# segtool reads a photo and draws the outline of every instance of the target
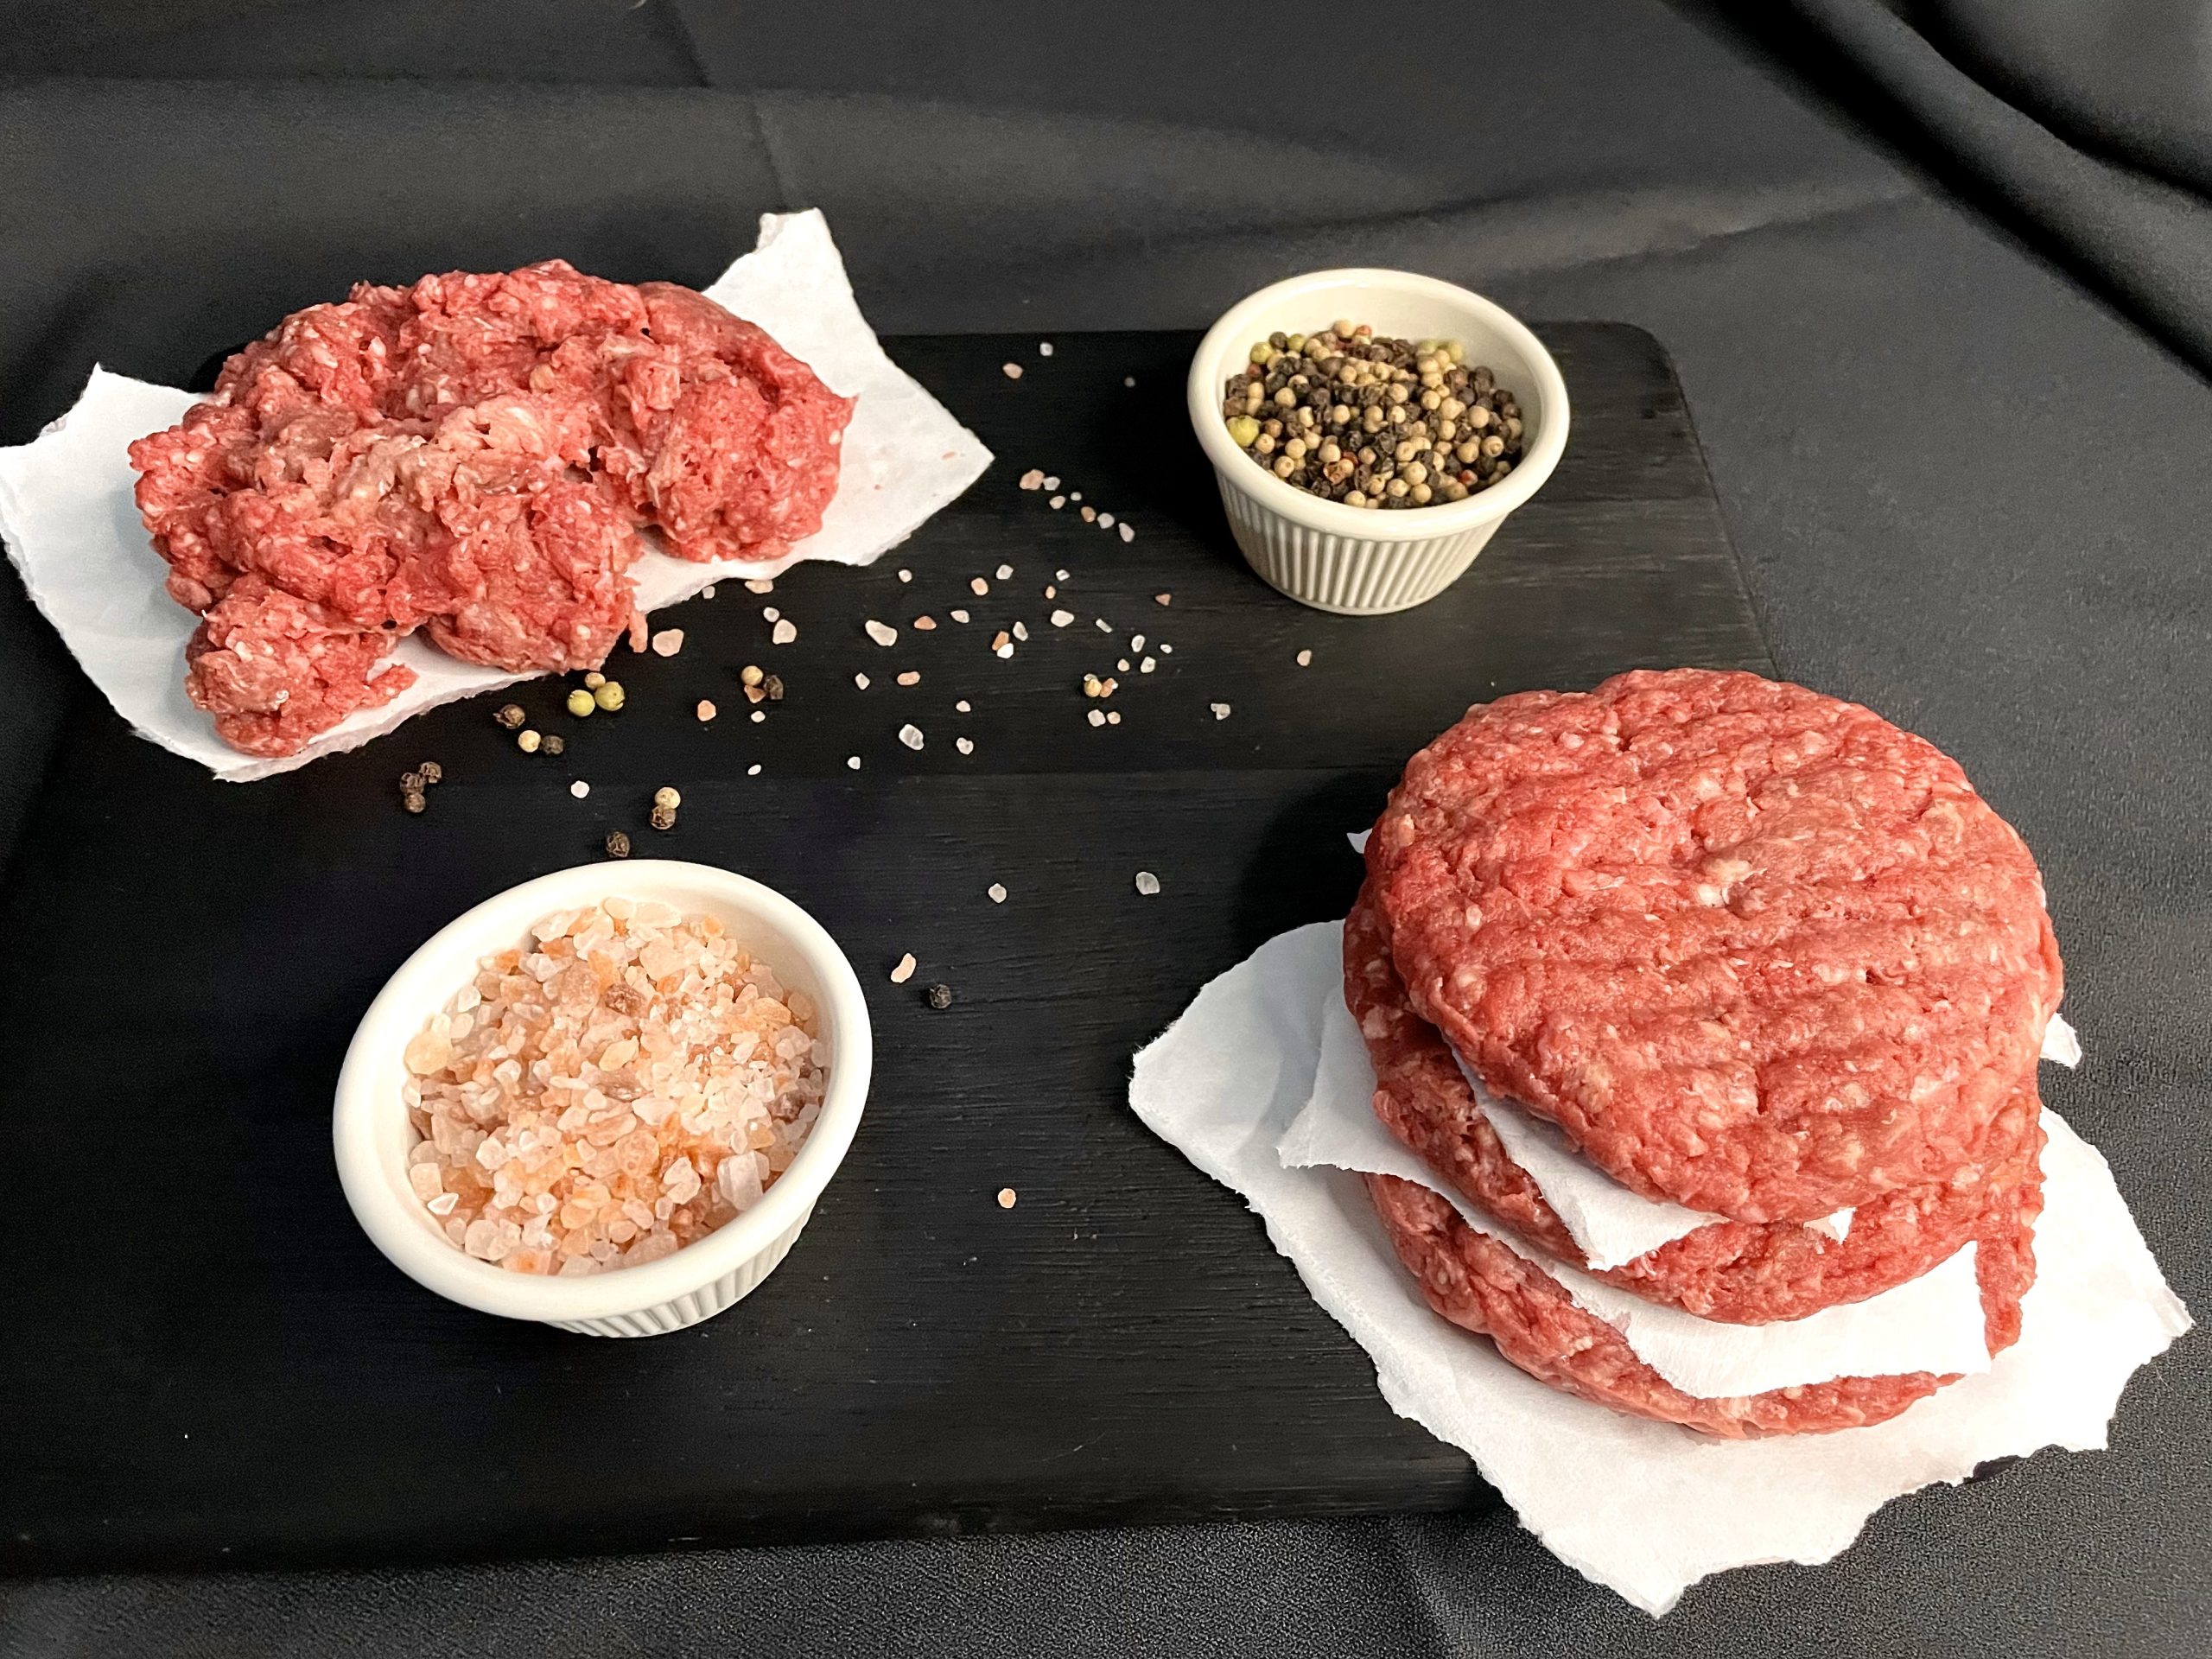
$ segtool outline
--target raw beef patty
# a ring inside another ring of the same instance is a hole
[[[1748,674],[1680,670],[1624,673],[1586,693],[1527,692],[1478,708],[1412,760],[1374,830],[1366,857],[1408,1000],[1494,1090],[1557,1122],[1591,1160],[1635,1192],[1749,1223],[1813,1219],[1900,1190],[1985,1179],[2018,1157],[2033,1116],[2018,1109],[2062,988],[2060,964],[2034,861],[2018,836],[1976,794],[1955,761],[1864,708]]]

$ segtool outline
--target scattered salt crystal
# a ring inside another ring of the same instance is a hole
[[[1026,492],[1035,491],[1040,487],[1045,475],[1041,469],[1033,467],[1022,474],[1017,481],[1019,488]]]
[[[848,757],[846,764],[849,769],[858,771],[861,766],[861,758],[855,754]]]
[[[984,578],[978,576],[971,580],[969,586],[972,592],[978,596],[987,595],[989,590],[988,584]]]
[[[1124,543],[1133,543],[1135,538],[1135,532],[1133,526],[1124,522],[1118,526],[1118,535]]]
[[[1173,648],[1171,644],[1162,642],[1158,645],[1159,653],[1163,656],[1173,654]]]
[[[753,723],[765,723],[766,717],[765,710],[756,709],[750,713],[749,719]]]
[[[1083,500],[1082,493],[1078,491],[1070,492],[1069,499],[1073,501],[1079,502]]]
[[[757,594],[766,594],[773,591],[773,579],[747,579],[744,584],[748,592]]]
[[[910,722],[902,726],[898,734],[899,741],[912,750],[918,751],[924,747],[925,737],[920,729]]]
[[[1026,626],[1023,622],[1016,620],[1011,629],[1014,638],[1017,640],[1026,642],[1029,637]]]
[[[996,1196],[996,1201],[1000,1208],[1011,1210],[1018,1201],[1018,1196],[1014,1189],[1009,1187],[1001,1188]]]
[[[1007,897],[1007,889],[1001,884],[994,882],[987,890],[987,894],[995,904],[1003,904]]]
[[[1053,353],[1053,345],[1048,341],[1040,341],[1038,346],[1039,357],[1050,358]]]
[[[1055,610],[1051,613],[1050,621],[1053,626],[1065,628],[1076,620],[1073,613],[1063,608]]]
[[[1109,512],[1102,512],[1096,516],[1096,523],[1102,528],[1112,528],[1116,522],[1115,516]]]
[[[775,622],[771,637],[772,645],[782,645],[791,644],[798,639],[798,631],[795,625],[787,619],[780,619]]]
[[[854,677],[856,688],[863,690],[867,689],[871,683],[869,677],[863,672],[856,672]]]
[[[574,798],[582,799],[588,796],[590,790],[590,785],[587,780],[578,779],[570,784],[569,791]]]
[[[918,965],[913,955],[910,952],[904,954],[890,972],[889,978],[892,983],[904,983],[912,977]]]
[[[1111,633],[1114,630],[1111,624],[1104,618],[1095,619],[1095,626],[1100,632]]]
[[[1150,656],[1145,656],[1139,664],[1139,671],[1146,675],[1155,671],[1156,659]]]
[[[1001,365],[1001,372],[1009,379],[1017,381],[1022,377],[1023,370],[1019,364],[1009,361]]]
[[[938,626],[933,617],[925,614],[915,617],[912,626],[918,632],[933,632]],[[956,617],[961,613],[955,613]]]
[[[1067,499],[1065,494],[1055,494],[1051,497],[1048,505],[1055,511],[1062,509],[1066,504]]]
[[[1310,649],[1302,649],[1296,654],[1295,660],[1297,665],[1302,668],[1311,665],[1313,654]]]
[[[1103,727],[1106,723],[1104,711],[1094,708],[1088,711],[1086,717],[1089,724],[1095,728]]]
[[[1135,889],[1141,896],[1156,896],[1162,890],[1159,878],[1154,873],[1141,870],[1137,872],[1135,880]]]
[[[699,596],[703,599],[711,600],[715,597],[716,590],[716,585],[710,583],[702,589]]]
[[[1125,388],[1133,388],[1137,385],[1135,376],[1125,376],[1122,383]]]
[[[1140,653],[1143,651],[1146,641],[1146,636],[1141,632],[1132,634],[1129,642],[1129,651]]]
[[[1170,605],[1172,601],[1172,594],[1165,592],[1154,594],[1155,602],[1163,607]]]
[[[1130,671],[1132,664],[1129,659],[1126,658],[1117,658],[1116,666],[1117,671],[1125,673]]]
[[[912,569],[901,568],[897,573],[898,580],[903,583],[912,582]]]
[[[1002,563],[996,569],[995,575],[1001,581],[1010,580],[1014,576],[1014,567],[1008,563]]]
[[[1055,570],[1055,577],[1057,581],[1064,582],[1070,580],[1070,572],[1064,569]]]
[[[961,699],[957,702],[955,705],[957,711],[964,714],[972,712],[970,702],[965,699]]]
[[[1080,509],[1080,515],[1085,522],[1096,523],[1097,516],[1096,509],[1087,505]]]
[[[761,613],[763,620],[772,624],[781,619],[781,613],[779,608],[772,606],[762,607]]]
[[[868,637],[880,646],[887,647],[896,642],[898,633],[895,628],[872,619],[865,621],[864,627]]]
[[[956,748],[963,756],[973,753],[975,745],[971,740],[963,736],[956,739]]]
[[[1225,720],[1231,714],[1231,705],[1226,702],[1215,702],[1209,705],[1217,721]]]
[[[671,628],[657,632],[651,636],[650,647],[654,653],[664,658],[672,657],[681,650],[684,638],[683,630]]]
[[[907,671],[900,673],[896,677],[897,683],[902,686],[910,686],[918,683],[921,678],[920,673],[916,671]]]
[[[755,763],[747,767],[747,776],[757,776],[762,772],[762,766],[759,763]]]
[[[695,712],[697,719],[702,721],[710,721],[715,718],[718,711],[716,706],[712,701],[702,699],[696,704]]]
[[[967,625],[970,620],[970,613],[963,607],[950,610],[949,614],[952,620],[962,625]]]
[[[1107,711],[1106,720],[1108,724],[1117,726],[1122,722],[1122,717],[1119,710]]]

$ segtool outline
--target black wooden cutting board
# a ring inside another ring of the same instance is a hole
[[[1281,929],[1344,912],[1358,876],[1344,834],[1369,822],[1402,760],[1473,701],[1529,686],[1580,687],[1630,665],[1771,666],[1728,546],[1680,391],[1656,341],[1623,325],[1547,327],[1574,399],[1574,435],[1556,476],[1443,599],[1392,619],[1330,618],[1274,595],[1241,565],[1181,410],[1189,335],[1083,336],[905,340],[893,348],[1001,457],[969,495],[870,570],[804,567],[762,599],[734,583],[660,620],[687,630],[679,656],[620,658],[627,710],[576,723],[543,683],[518,698],[569,745],[560,760],[518,754],[483,700],[437,711],[362,752],[238,787],[138,741],[87,690],[38,800],[0,897],[0,1095],[9,1202],[0,1207],[0,1563],[14,1571],[558,1554],[708,1542],[1459,1506],[1494,1502],[1463,1455],[1390,1413],[1363,1353],[1311,1300],[1243,1204],[1144,1130],[1125,1107],[1128,1058],[1204,983]],[[375,1253],[343,1205],[328,1146],[331,1088],[353,1025],[407,952],[461,909],[525,878],[591,857],[615,826],[652,853],[723,864],[773,884],[815,911],[855,960],[877,1020],[877,1077],[859,1138],[796,1249],[761,1291],[703,1326],[650,1341],[597,1341],[465,1312],[413,1286]],[[1136,528],[1132,543],[1014,485],[1032,466]],[[789,696],[753,724],[735,677],[752,661],[779,672]],[[398,810],[397,772],[434,757],[446,772],[423,817]],[[1083,673],[1116,675],[1120,726],[1088,727]],[[648,797],[664,782],[684,792],[675,832],[645,829]],[[797,644],[772,647],[764,604],[797,622]],[[988,643],[1019,619],[1030,639],[1007,662]],[[863,636],[869,616],[901,626],[892,650]],[[886,971],[907,950],[921,971],[901,987]],[[931,982],[956,989],[949,1012],[924,1005]]]

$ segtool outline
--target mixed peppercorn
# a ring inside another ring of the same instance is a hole
[[[1357,508],[1408,508],[1461,500],[1508,476],[1522,454],[1523,418],[1516,394],[1497,385],[1491,368],[1466,365],[1461,341],[1376,337],[1370,326],[1340,319],[1313,336],[1277,332],[1252,346],[1247,367],[1225,384],[1222,412],[1230,435],[1256,462],[1294,487]]]

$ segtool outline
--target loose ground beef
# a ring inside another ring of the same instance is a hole
[[[404,289],[362,285],[346,302],[300,311],[228,361],[212,399],[131,448],[139,505],[178,602],[209,619],[188,650],[188,690],[232,746],[258,754],[288,754],[359,707],[389,699],[410,677],[370,672],[400,638],[426,625],[433,644],[466,660],[518,671],[597,667],[626,629],[642,626],[629,575],[641,524],[658,527],[670,552],[694,560],[776,558],[817,528],[837,484],[840,440],[852,408],[760,330],[686,289],[607,283],[554,260],[509,273],[432,275]],[[251,576],[251,599],[217,619],[211,613]]]

